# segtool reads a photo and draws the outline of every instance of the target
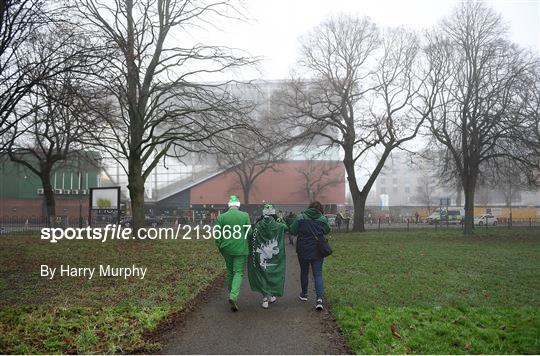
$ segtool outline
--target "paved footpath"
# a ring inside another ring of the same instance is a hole
[[[261,307],[262,298],[260,294],[250,291],[246,272],[239,301],[240,312],[231,313],[227,299],[227,293],[225,283],[220,283],[209,291],[204,302],[184,316],[181,322],[163,335],[164,347],[161,352],[167,354],[341,354],[349,352],[332,318],[327,311],[320,312],[314,311],[314,300],[313,279],[310,280],[309,302],[303,302],[298,299],[300,288],[298,261],[293,246],[287,245],[285,296],[281,297],[266,310]]]

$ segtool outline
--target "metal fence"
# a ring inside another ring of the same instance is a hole
[[[103,227],[108,224],[116,224],[117,220],[116,216],[108,215],[110,216],[97,216],[92,218],[91,225],[87,219],[71,218],[67,216],[57,216],[54,222],[48,224],[46,218],[34,216],[0,216],[0,234],[4,234],[13,232],[38,231],[42,228],[49,226],[61,228],[70,228],[85,227],[89,225],[96,227]],[[458,222],[437,222],[430,224],[423,222],[416,222],[412,219],[405,219],[397,222],[382,218],[375,220],[365,219],[365,229],[369,231],[401,230],[426,229],[436,230],[453,229],[462,229],[462,224]],[[157,218],[147,218],[144,224],[148,227],[154,227],[158,226],[167,227],[176,227],[179,225],[189,225],[193,227],[199,225],[212,225],[216,222],[210,218],[193,221],[186,218],[171,216],[166,216]],[[525,228],[534,229],[540,229],[540,218],[529,218],[525,219],[499,219],[496,225],[492,224],[488,225],[476,226],[477,229],[521,229]],[[338,225],[334,224],[332,227],[332,232],[348,232],[352,231],[354,221],[351,219],[345,219]],[[122,221],[123,226],[129,226],[129,222]]]
[[[463,228],[463,224],[461,222],[449,221],[435,222],[431,224],[424,222],[417,222],[412,219],[404,219],[401,221],[392,221],[382,218],[370,220],[366,219],[364,226],[366,230],[371,231],[398,230],[427,229],[435,230],[454,229],[454,230]],[[540,217],[535,218],[517,219],[498,219],[497,224],[484,224],[475,226],[476,229],[514,229],[512,228],[521,229],[525,228],[536,229],[540,229]],[[332,225],[332,232],[351,232],[354,223],[353,219],[344,219],[341,225]]]

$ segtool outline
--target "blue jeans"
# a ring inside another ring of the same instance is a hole
[[[307,296],[308,283],[309,279],[309,268],[311,264],[311,266],[313,275],[315,283],[315,288],[317,299],[323,299],[324,295],[324,285],[322,272],[323,266],[323,259],[307,260],[298,257],[300,266],[300,278],[301,282],[302,296]]]

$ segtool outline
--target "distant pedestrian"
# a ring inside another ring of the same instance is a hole
[[[341,229],[341,225],[343,221],[343,216],[341,212],[338,212],[336,216],[335,221],[338,231],[342,230]]]
[[[302,301],[308,301],[308,292],[309,268],[311,267],[315,283],[316,297],[315,309],[320,310],[324,309],[323,303],[324,295],[323,266],[324,259],[321,255],[318,248],[319,240],[324,238],[324,235],[330,233],[330,226],[328,220],[323,214],[323,209],[320,202],[315,201],[310,204],[308,209],[298,215],[290,227],[290,232],[297,236],[297,247],[296,249],[300,266],[301,292],[299,298]]]
[[[290,227],[293,222],[295,218],[295,216],[292,211],[291,211],[285,219],[285,221],[288,227],[289,228],[287,232],[288,234],[289,244],[294,245],[294,234],[290,232]]]
[[[229,293],[229,301],[232,311],[238,311],[238,306],[237,301],[239,296],[243,278],[244,269],[249,252],[247,236],[247,230],[250,226],[250,219],[248,214],[239,210],[240,202],[236,195],[232,195],[228,203],[229,209],[228,211],[218,216],[216,223],[215,242],[225,261],[227,272],[227,285]],[[238,232],[241,234],[240,238],[235,238],[234,232]]]

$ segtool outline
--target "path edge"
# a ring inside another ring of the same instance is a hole
[[[209,284],[202,289],[191,299],[185,302],[185,304],[183,308],[170,314],[160,321],[154,330],[147,330],[142,333],[142,338],[147,347],[143,347],[134,351],[134,354],[139,354],[158,353],[162,352],[167,340],[166,335],[170,335],[173,330],[181,329],[187,316],[191,313],[197,311],[207,301],[208,297],[215,289],[219,288],[223,285],[225,278],[225,272],[220,272]],[[155,349],[151,345],[155,345]]]

